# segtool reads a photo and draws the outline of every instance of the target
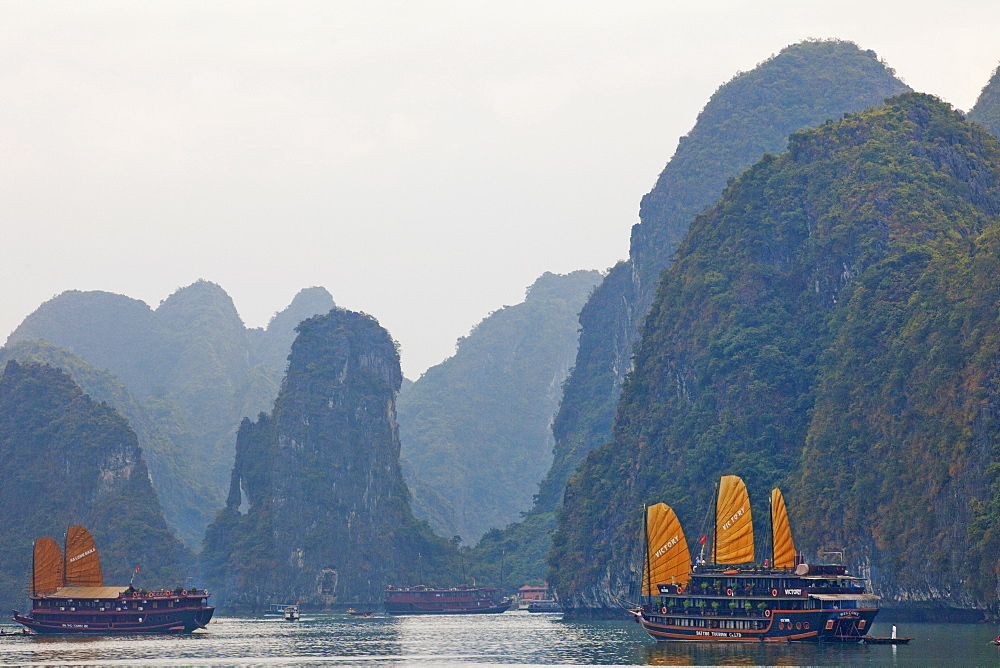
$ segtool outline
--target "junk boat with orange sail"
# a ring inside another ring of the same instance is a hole
[[[39,537],[34,544],[31,590],[32,610],[25,616],[14,610],[13,620],[38,633],[108,634],[161,633],[186,633],[207,626],[215,609],[207,605],[208,591],[195,589],[185,590],[136,591],[131,587],[105,587],[98,552],[90,532],[82,526],[70,526],[67,531],[64,553],[53,538]]]
[[[692,564],[688,546],[676,513],[663,502],[646,508],[645,518],[646,549],[642,590],[647,602],[639,608],[628,611],[656,641],[767,642],[809,641],[818,642],[858,642],[867,634],[878,611],[878,597],[867,593],[865,580],[849,575],[844,566],[807,564],[796,554],[784,500],[779,489],[771,490],[771,560],[755,566],[753,522],[746,486],[738,476],[724,476],[719,483],[709,562]]]

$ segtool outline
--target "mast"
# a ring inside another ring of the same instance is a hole
[[[712,520],[712,552],[711,556],[713,564],[715,564],[717,551],[718,517],[718,500],[720,488],[720,483],[718,480],[715,486],[713,511]]]
[[[646,567],[645,568],[647,580],[645,590],[652,592],[651,583],[651,566],[649,550],[648,519],[648,507],[644,504],[643,510],[644,547]],[[649,594],[650,598],[652,598],[652,594]]]
[[[31,592],[30,596],[33,597],[36,595],[36,589],[35,585],[36,583],[37,565],[36,561],[37,557],[37,537],[33,543],[32,558],[32,567],[31,588]]]
[[[62,553],[61,557],[63,562],[63,566],[62,570],[63,576],[63,583],[65,587],[66,581],[66,575],[68,564],[67,559],[69,536],[69,527],[68,525],[64,535],[64,540]]]
[[[771,552],[770,563],[772,568],[774,567],[775,551],[774,513],[775,512],[774,503],[774,494],[772,490],[770,497],[770,503],[769,524],[771,544]]]

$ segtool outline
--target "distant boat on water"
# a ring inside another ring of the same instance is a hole
[[[558,613],[563,611],[562,608],[552,595],[546,583],[546,586],[539,586],[525,585],[518,590],[518,605],[519,609],[526,610],[530,612],[543,613]]]
[[[12,620],[37,633],[110,634],[159,633],[188,633],[208,625],[215,608],[206,604],[209,594],[206,590],[136,590],[132,587],[105,587],[98,551],[91,535],[83,526],[69,526],[65,541],[65,553],[51,537],[39,537],[34,542],[32,577],[30,585],[32,608],[26,616],[15,610]]]
[[[273,603],[268,605],[267,609],[263,612],[263,616],[276,616],[283,617],[286,609],[292,605],[287,603]]]
[[[297,605],[288,605],[283,611],[283,619],[286,621],[299,621],[300,617],[299,609]]]
[[[749,497],[743,481],[737,476],[722,477],[717,494],[709,563],[692,563],[685,536],[675,512],[662,502],[645,509],[646,554],[643,575],[644,606],[628,611],[656,641],[777,642],[803,641],[824,642],[859,642],[866,636],[878,611],[878,597],[867,593],[865,580],[848,575],[843,564],[803,564],[795,550],[784,500],[778,488],[771,492],[772,556],[761,567],[755,564],[753,527]]]
[[[448,588],[437,588],[422,586],[396,588],[392,586],[387,587],[384,602],[386,613],[398,615],[419,614],[485,614],[505,612],[512,604],[511,599],[503,597],[501,589],[459,585]]]
[[[564,611],[561,606],[555,599],[540,599],[536,600],[528,601],[526,608],[528,612],[537,613],[560,613]]]

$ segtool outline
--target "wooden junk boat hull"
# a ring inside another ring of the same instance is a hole
[[[14,621],[39,634],[96,634],[189,633],[208,624],[214,614],[214,607],[206,605],[207,592],[200,593],[163,591],[140,595],[122,591],[116,596],[111,596],[111,592],[89,592],[86,587],[67,587],[49,596],[33,598],[33,608],[28,615],[14,614]],[[119,588],[101,587],[115,592]]]
[[[485,614],[498,614],[510,609],[511,601],[502,598],[500,589],[467,587],[441,588],[415,587],[390,588],[386,590],[384,604],[386,613],[397,615]]]

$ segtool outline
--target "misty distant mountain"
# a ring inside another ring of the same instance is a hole
[[[550,427],[562,393],[562,387],[578,347],[578,311],[601,276],[597,271],[578,271],[563,275],[544,273],[527,291],[525,301],[490,314],[458,342],[455,355],[430,369],[399,395],[398,410],[404,467],[412,491],[414,512],[447,538],[457,535],[474,544],[489,528],[506,526],[530,508],[539,481],[551,465],[553,441]]]
[[[141,434],[146,420],[158,426],[157,444],[164,437],[171,445],[152,446],[150,467],[170,525],[193,547],[198,546],[208,521],[223,504],[234,456],[235,430],[241,419],[267,409],[277,394],[295,326],[304,319],[335,307],[331,296],[322,287],[302,290],[287,308],[276,314],[266,329],[246,329],[229,295],[218,285],[202,280],[175,292],[154,310],[141,301],[106,292],[67,291],[40,306],[9,336],[6,348],[41,340],[64,349],[121,379],[143,410],[129,414]]]
[[[1000,66],[993,73],[990,80],[981,92],[974,107],[968,112],[968,119],[984,127],[996,136],[1000,136]]]

